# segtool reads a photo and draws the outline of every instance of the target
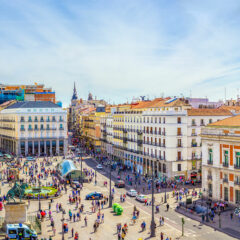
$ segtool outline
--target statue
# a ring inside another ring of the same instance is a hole
[[[17,197],[20,199],[20,203],[25,193],[25,189],[29,186],[25,183],[24,183],[20,185],[16,182],[15,182],[14,186],[9,190],[6,196],[7,202],[8,200],[8,203],[11,198],[15,203],[15,197]]]

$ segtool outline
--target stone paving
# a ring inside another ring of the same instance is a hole
[[[95,186],[94,181],[91,183],[85,183],[82,191],[81,192],[82,203],[84,204],[84,212],[81,217],[81,221],[75,222],[69,220],[68,213],[69,209],[71,209],[73,213],[76,212],[75,204],[69,204],[68,197],[72,191],[71,187],[68,186],[67,194],[64,193],[60,198],[55,199],[51,207],[53,217],[55,222],[56,230],[56,234],[54,237],[48,216],[42,223],[42,233],[39,239],[49,238],[49,236],[53,236],[53,239],[62,239],[62,213],[56,213],[56,204],[60,202],[67,213],[64,215],[65,221],[69,226],[69,231],[64,235],[65,239],[73,239],[71,232],[72,228],[79,233],[79,239],[90,240],[88,239],[95,240],[100,239],[109,240],[118,239],[116,231],[116,225],[119,223],[123,224],[127,223],[129,227],[129,230],[125,239],[128,240],[136,240],[141,237],[144,239],[148,239],[150,235],[149,229],[151,218],[151,206],[144,206],[144,204],[138,202],[133,198],[127,197],[126,201],[122,204],[124,211],[122,216],[116,216],[108,206],[105,206],[101,213],[104,213],[104,223],[102,223],[96,233],[93,232],[93,224],[96,219],[97,213],[91,213],[91,201],[85,200],[85,195],[93,191],[101,191],[104,195],[108,195],[108,188],[103,186],[103,181],[109,180],[103,175],[104,171],[102,171],[97,174],[97,185]],[[167,236],[172,239],[210,239],[209,236],[214,236],[214,230],[208,227],[204,227],[202,234],[190,228],[190,224],[198,224],[196,222],[186,218],[185,236],[181,238],[181,215],[176,215],[171,208],[169,212],[164,211],[166,205],[162,204],[160,210],[160,214],[157,214],[155,220],[157,225],[156,232],[156,237],[150,239],[160,239],[160,232],[164,232],[165,240]],[[38,201],[31,201],[28,211],[28,215],[36,215],[38,208]],[[133,225],[131,220],[134,204],[140,211],[140,216],[136,223]],[[126,189],[115,189],[116,193],[114,198],[115,202],[120,202],[120,194],[126,193]],[[211,237],[211,239],[225,239],[223,240],[233,239],[222,233],[218,233],[217,238]],[[41,201],[42,209],[48,211],[49,205],[49,201],[45,200]],[[140,224],[143,220],[147,223],[147,229],[143,232],[141,232]],[[159,227],[159,222],[158,220],[161,215],[165,217],[165,222],[164,226]],[[2,188],[2,194],[5,194],[9,188],[8,184],[5,184]],[[174,206],[175,199],[171,198],[171,194],[169,194],[169,198],[168,200],[171,206]],[[88,219],[88,225],[86,228],[83,220],[86,215]],[[156,195],[156,200],[157,202],[159,197],[161,199],[164,193],[160,193]],[[83,167],[88,167],[89,164],[83,161]],[[0,212],[0,216],[4,217],[4,210]],[[54,165],[49,168],[54,168],[58,162],[54,162]],[[41,181],[45,184],[46,181],[50,181],[49,179]],[[172,217],[176,217],[173,221]],[[208,234],[207,237],[203,235]],[[114,182],[112,182],[113,187]]]

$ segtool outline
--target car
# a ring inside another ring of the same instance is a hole
[[[35,158],[30,156],[25,159],[28,161],[35,161]]]
[[[98,169],[103,169],[103,166],[100,164],[99,164],[95,167]]]
[[[125,182],[122,180],[118,180],[120,181],[115,182],[115,186],[119,188],[124,188],[125,186]]]
[[[99,192],[93,192],[91,193],[86,195],[86,200],[99,200],[103,198],[103,194]]]
[[[128,196],[135,197],[137,196],[137,191],[133,189],[130,189],[127,193]]]
[[[137,200],[141,202],[145,202],[145,200],[149,200],[148,199],[146,195],[139,194],[141,195],[137,195],[136,197],[136,201]]]
[[[76,186],[74,187],[76,188],[80,188],[80,183],[77,181],[72,181],[72,185]]]

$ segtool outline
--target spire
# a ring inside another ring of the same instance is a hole
[[[74,83],[74,87],[73,91],[72,100],[77,100],[78,99],[77,94],[75,82]]]

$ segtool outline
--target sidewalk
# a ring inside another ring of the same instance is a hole
[[[219,227],[219,216],[217,215],[216,214],[212,222],[210,218],[209,217],[209,222],[204,221],[202,224],[202,219],[201,214],[193,213],[189,211],[191,210],[184,208],[186,207],[182,207],[178,209],[175,209],[175,211],[183,215],[199,222],[203,225],[203,224],[209,226],[218,231],[220,231],[229,235],[237,239],[240,239],[240,221],[238,216],[234,215],[232,220],[231,221],[230,215],[231,211],[225,211],[221,213],[220,220],[221,227]]]

